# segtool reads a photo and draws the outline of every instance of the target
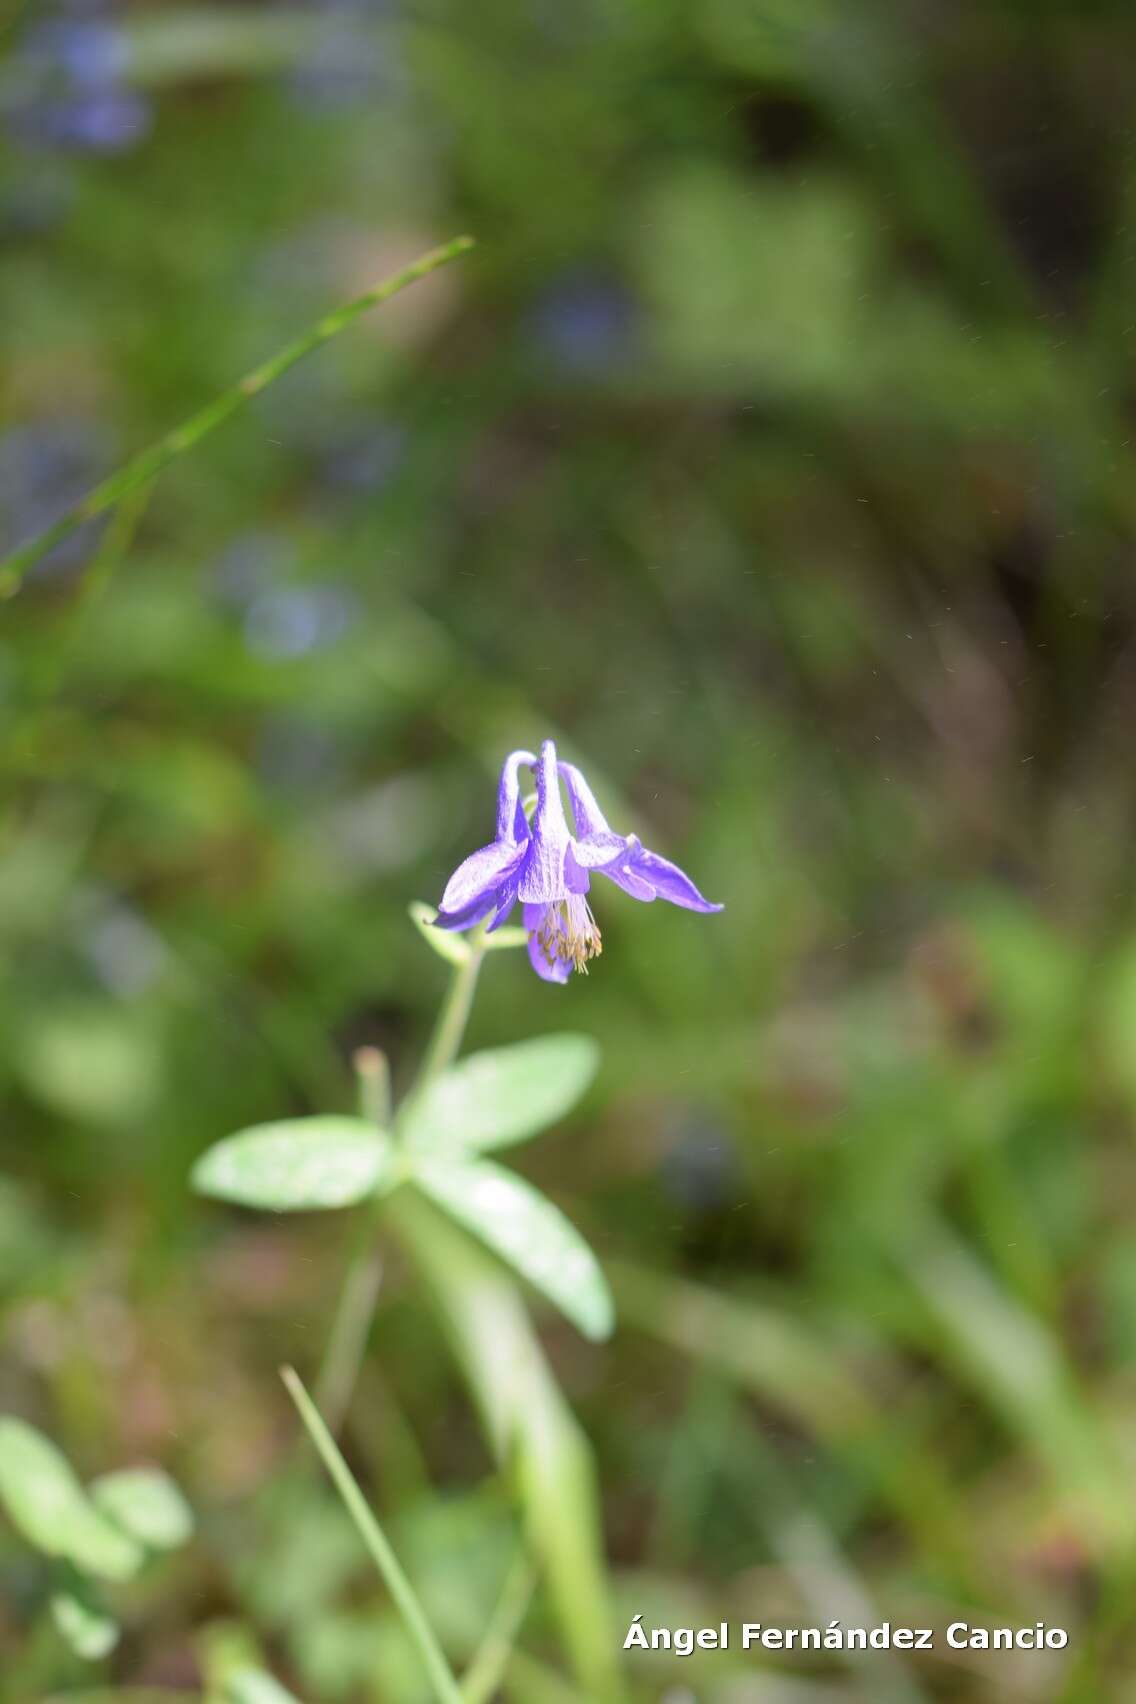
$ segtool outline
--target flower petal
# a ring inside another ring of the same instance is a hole
[[[504,924],[517,903],[517,880],[511,877],[497,893],[497,911],[487,926],[486,933],[492,933]]]
[[[502,842],[508,841],[516,844],[528,837],[528,827],[520,800],[519,768],[523,766],[536,768],[537,760],[533,754],[524,750],[517,750],[508,755],[503,765],[499,783],[497,807],[497,841]]]
[[[557,767],[564,781],[572,811],[576,837],[579,842],[605,836],[622,841],[623,837],[614,836],[582,772],[576,766],[562,761]]]
[[[612,830],[598,804],[585,777],[576,766],[562,761],[558,766],[565,785],[572,811],[576,837],[573,843],[573,853],[578,864],[584,869],[602,869],[604,873],[612,873],[605,867],[613,863],[624,864],[622,854],[639,845],[636,837],[621,835]],[[629,884],[627,890],[637,898],[646,899],[655,896],[636,890],[636,884]]]
[[[433,920],[432,927],[451,932],[460,932],[468,930],[484,920],[493,910],[496,900],[495,895],[491,894],[460,911],[447,913],[439,911]]]
[[[657,894],[651,884],[636,873],[629,862],[623,861],[600,869],[596,873],[605,876],[637,900],[644,902],[653,902]]]
[[[578,844],[570,840],[565,856],[564,865],[565,886],[569,893],[582,894],[588,892],[590,885],[590,878],[588,870],[580,865],[577,858]]]
[[[439,920],[443,926],[465,927],[451,920],[482,906],[481,915],[486,915],[496,901],[497,891],[510,876],[518,870],[526,855],[526,844],[516,845],[509,841],[496,841],[473,853],[460,864],[447,883],[439,907]]]
[[[542,926],[547,907],[539,904],[526,904],[524,908],[524,923],[529,932],[528,953],[533,968],[543,980],[564,984],[571,974],[573,967],[571,962],[558,956],[550,960],[543,946],[538,939],[538,933]]]
[[[719,912],[725,907],[707,900],[688,876],[677,865],[636,843],[627,862],[617,871],[600,870],[600,874],[608,874],[629,892],[635,891],[626,879],[620,881],[620,875],[637,878],[638,882],[648,884],[653,891],[653,897],[661,898],[682,908],[704,913]]]
[[[617,860],[630,846],[630,839],[609,831],[591,835],[573,842],[573,851],[578,864],[585,869],[595,869]]]
[[[565,861],[570,839],[559,788],[555,747],[551,740],[542,744],[540,762],[536,770],[537,804],[518,885],[519,898],[526,903],[553,903],[566,897]]]

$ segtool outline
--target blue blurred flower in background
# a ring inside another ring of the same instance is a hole
[[[13,428],[0,437],[0,515],[5,519],[0,535],[0,548],[7,549],[42,530],[88,490],[106,467],[106,448],[101,434],[92,423],[80,419],[46,420]],[[45,580],[74,569],[87,559],[102,522],[87,522],[33,566],[28,578]]]
[[[398,472],[404,461],[407,448],[407,432],[395,422],[378,419],[334,435],[324,457],[326,483],[342,491],[373,496],[384,488]]]
[[[378,37],[375,22],[391,18],[393,10],[389,0],[318,0],[318,10],[324,21],[315,49],[289,78],[292,91],[299,100],[317,105],[348,107],[374,98],[378,94],[392,94],[405,77],[405,71],[390,29]]]
[[[560,366],[579,372],[600,371],[628,354],[635,330],[635,304],[626,290],[602,272],[582,268],[571,271],[552,283],[538,298],[529,315],[528,325],[541,350]]]
[[[246,644],[253,653],[272,659],[293,659],[332,644],[346,632],[357,610],[356,601],[348,590],[328,585],[274,587],[257,593],[249,607],[244,626]]]
[[[152,120],[151,102],[129,82],[129,43],[124,30],[103,8],[85,8],[78,17],[65,11],[36,21],[23,37],[13,67],[13,80],[4,102],[14,134],[25,144],[99,153],[115,153],[127,150],[148,135]]]

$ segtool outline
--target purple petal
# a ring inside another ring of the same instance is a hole
[[[572,764],[562,762],[557,766],[565,784],[572,810],[576,836],[573,849],[578,864],[585,869],[594,869],[611,864],[634,843],[634,837],[625,837],[611,830],[582,772]]]
[[[624,838],[613,834],[582,772],[571,763],[561,762],[558,767],[565,784],[572,810],[576,837],[578,841],[588,841],[607,836],[620,841]]]
[[[655,889],[632,869],[631,864],[625,861],[601,869],[596,872],[608,878],[637,900],[644,902],[652,902],[656,897]]]
[[[631,839],[609,832],[590,835],[573,843],[574,855],[581,867],[588,869],[596,869],[619,859],[620,855],[629,849]]]
[[[528,827],[520,801],[519,769],[523,766],[536,767],[537,760],[531,752],[517,749],[507,757],[502,768],[499,784],[497,808],[497,840],[518,843],[527,838]]]
[[[496,841],[468,856],[447,881],[439,908],[439,920],[462,915],[480,906],[484,907],[480,915],[485,915],[495,903],[498,889],[520,866],[526,855],[526,847],[516,845],[509,841]]]
[[[542,925],[547,907],[537,904],[526,904],[524,908],[524,923],[529,932],[528,952],[531,964],[536,972],[543,980],[561,984],[566,983],[573,970],[572,962],[558,956],[550,961],[537,936]]]
[[[590,885],[590,878],[588,870],[580,865],[577,859],[578,846],[574,841],[570,841],[565,854],[564,867],[565,888],[571,893],[582,894],[588,892]]]
[[[518,885],[519,898],[526,903],[552,903],[566,897],[565,861],[570,839],[559,788],[555,748],[551,740],[542,744],[540,762],[537,768],[537,804]]]
[[[497,894],[497,910],[491,921],[487,926],[486,933],[491,933],[503,925],[513,910],[517,902],[517,879],[510,878]]]
[[[435,918],[432,926],[452,932],[459,932],[467,930],[479,923],[493,911],[496,900],[494,895],[490,894],[487,898],[480,899],[461,911],[444,913],[439,911]]]
[[[704,913],[716,912],[724,909],[722,905],[709,902],[685,873],[677,865],[636,843],[627,862],[599,873],[608,874],[629,892],[636,891],[627,878],[637,878],[638,882],[647,884],[652,890],[652,897],[661,898],[682,908]]]

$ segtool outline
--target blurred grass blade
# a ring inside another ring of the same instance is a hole
[[[362,1495],[344,1459],[294,1369],[285,1366],[280,1374],[309,1434],[395,1604],[419,1652],[439,1704],[463,1704],[461,1691],[406,1575],[379,1524]]]
[[[513,1653],[516,1639],[531,1602],[536,1583],[534,1571],[526,1556],[521,1554],[507,1575],[500,1599],[479,1648],[461,1680],[461,1688],[465,1704],[489,1704],[497,1694]]]
[[[768,1539],[769,1547],[793,1582],[810,1618],[824,1625],[836,1620],[845,1627],[878,1624],[886,1615],[869,1582],[850,1561],[829,1522],[800,1490],[798,1465],[789,1452],[779,1449],[763,1427],[754,1426],[739,1392],[719,1386],[703,1392],[699,1400],[709,1429],[701,1448],[711,1446],[723,1480],[741,1507],[749,1508]],[[847,1652],[843,1660],[862,1673],[874,1704],[925,1704],[926,1696],[901,1651],[871,1649]]]
[[[829,1346],[813,1341],[803,1325],[777,1309],[749,1299],[743,1302],[621,1262],[610,1272],[620,1306],[630,1321],[687,1353],[733,1371],[738,1380],[821,1437],[862,1425],[870,1418],[870,1407],[858,1385],[843,1371]]]
[[[937,1454],[872,1397],[865,1381],[841,1363],[842,1349],[790,1312],[750,1298],[738,1299],[622,1262],[610,1268],[622,1320],[704,1364],[715,1368],[818,1438],[861,1479],[867,1481],[939,1566],[951,1568],[959,1590],[974,1591],[979,1583],[973,1547],[955,1491],[945,1475]]]
[[[227,1676],[217,1704],[299,1704],[298,1700],[269,1673],[261,1669],[242,1668]]]
[[[598,1489],[590,1447],[551,1373],[515,1285],[467,1235],[413,1191],[402,1191],[386,1205],[387,1220],[408,1248],[433,1293],[499,1462],[513,1465],[527,1536],[548,1583],[565,1643],[588,1704],[622,1704],[624,1694],[617,1665],[618,1641],[611,1617],[611,1590],[604,1569]]]
[[[1118,1541],[1130,1538],[1130,1522],[1124,1501],[1116,1496],[1123,1477],[1104,1431],[1080,1393],[1071,1369],[1049,1331],[999,1284],[979,1260],[945,1225],[924,1225],[914,1242],[905,1268],[943,1335],[943,1352],[1001,1414],[1016,1435],[1031,1444],[1072,1506],[1090,1509],[1099,1535]]]
[[[474,239],[462,236],[429,251],[401,271],[319,319],[311,329],[249,373],[205,407],[100,484],[39,535],[0,561],[0,596],[13,596],[34,563],[84,523],[100,516],[195,445],[307,355],[331,339],[363,313],[469,251]]]

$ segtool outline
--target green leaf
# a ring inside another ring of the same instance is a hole
[[[106,1657],[115,1647],[121,1633],[116,1621],[97,1604],[83,1580],[76,1575],[52,1594],[50,1601],[51,1615],[60,1634],[73,1651],[83,1660],[94,1662]]]
[[[137,1468],[104,1475],[89,1486],[91,1498],[99,1510],[138,1543],[150,1550],[172,1550],[187,1542],[192,1535],[194,1523],[189,1505],[173,1480],[160,1469]]]
[[[412,902],[407,909],[410,918],[424,940],[441,958],[454,965],[462,965],[469,959],[470,953],[469,945],[462,935],[433,926],[437,913],[436,909],[421,902]]]
[[[591,1082],[599,1065],[599,1045],[587,1035],[562,1033],[474,1054],[438,1076],[408,1103],[405,1114],[405,1134],[408,1145],[421,1150],[489,1151],[515,1143],[556,1122],[572,1108]]]
[[[243,1668],[230,1674],[224,1683],[221,1694],[222,1704],[299,1704],[298,1700],[265,1671],[251,1668]]]
[[[480,943],[486,951],[515,949],[528,946],[529,932],[522,927],[505,926],[485,935]]]
[[[241,1132],[213,1146],[197,1161],[192,1173],[193,1187],[200,1193],[237,1204],[278,1212],[341,1208],[368,1198],[394,1177],[395,1155],[389,1136],[363,1120],[344,1116],[321,1116],[261,1125]]]
[[[610,1701],[623,1696],[615,1671],[616,1638],[611,1585],[605,1571],[597,1477],[589,1443],[557,1384],[513,1278],[487,1252],[415,1190],[405,1190],[391,1201],[388,1222],[406,1245],[433,1293],[458,1353],[495,1456],[514,1471],[529,1545],[546,1575],[550,1596],[582,1686],[573,1697]]]
[[[609,1336],[615,1319],[610,1290],[595,1257],[577,1231],[552,1203],[520,1178],[492,1162],[422,1157],[415,1162],[414,1177],[422,1189],[442,1208],[481,1239],[559,1307],[587,1337],[598,1340]]]
[[[24,1421],[10,1417],[0,1420],[0,1498],[14,1524],[29,1542],[46,1555],[66,1558],[85,1571],[113,1580],[125,1580],[137,1572],[144,1554],[134,1540],[107,1521],[88,1498],[68,1461],[52,1442]]]

